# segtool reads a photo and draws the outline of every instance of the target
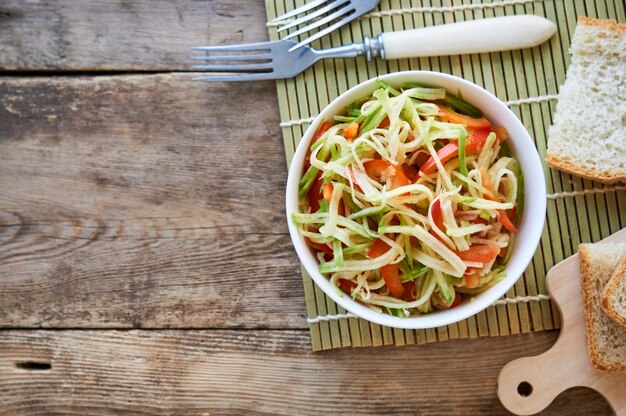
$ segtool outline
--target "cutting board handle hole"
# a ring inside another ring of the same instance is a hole
[[[533,388],[531,384],[525,381],[523,381],[518,385],[517,390],[518,394],[523,397],[527,397],[531,395],[533,391]]]

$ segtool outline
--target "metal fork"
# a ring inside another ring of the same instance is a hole
[[[381,47],[377,44],[378,40],[365,37],[365,41],[360,44],[356,44],[323,50],[315,50],[309,46],[305,46],[297,51],[289,52],[298,42],[291,40],[286,40],[227,46],[196,47],[192,49],[210,52],[227,53],[235,52],[235,55],[213,55],[193,57],[194,60],[220,62],[232,61],[238,63],[230,64],[198,65],[192,68],[215,72],[242,72],[237,75],[218,75],[193,78],[193,80],[206,81],[247,81],[290,78],[298,74],[319,60],[325,58],[345,58],[366,55],[368,60],[380,53]]]
[[[308,25],[299,29],[282,39],[289,39],[318,28],[325,24],[329,24],[329,26],[292,46],[289,51],[293,51],[312,42],[313,41],[322,37],[340,27],[356,19],[377,6],[380,0],[314,0],[290,12],[284,14],[272,20],[272,23],[282,22],[298,15],[308,12],[309,13],[292,21],[288,22],[279,28],[278,33],[311,21]]]
[[[289,52],[296,43],[292,40],[286,40],[239,45],[202,47],[192,48],[212,54],[191,58],[195,60],[222,63],[216,64],[194,66],[194,68],[222,74],[193,78],[202,81],[247,81],[288,78],[295,76],[319,60],[325,58],[342,58],[355,57],[364,55],[368,60],[378,57],[390,59],[489,52],[523,48],[535,46],[550,38],[556,32],[556,25],[547,19],[538,16],[524,15],[516,15],[442,25],[404,31],[383,33],[373,38],[365,37],[364,42],[322,50],[316,50],[307,45],[295,52]],[[223,75],[224,72],[238,72],[238,75]]]

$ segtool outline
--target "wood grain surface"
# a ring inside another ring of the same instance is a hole
[[[622,371],[604,371],[596,369],[589,355],[587,343],[586,319],[587,305],[584,299],[582,277],[585,273],[581,268],[581,256],[576,254],[554,266],[549,272],[546,280],[550,296],[557,305],[562,314],[562,324],[559,338],[549,350],[538,356],[520,358],[505,365],[498,376],[498,395],[503,405],[512,412],[522,415],[532,415],[547,407],[560,393],[573,386],[586,386],[592,388],[605,398],[614,412],[619,415],[626,415],[626,373]],[[626,228],[599,242],[606,245],[626,242]],[[519,386],[524,383],[531,387],[526,395],[519,395]],[[619,339],[613,343],[620,343]]]
[[[191,75],[155,75],[0,79],[0,125],[5,126],[0,145],[0,274],[3,278],[0,287],[0,325],[14,327],[192,327],[303,328],[305,309],[297,258],[291,245],[284,216],[284,192],[286,173],[272,83],[258,83],[239,88],[223,84],[192,84]]]
[[[0,70],[38,71],[42,70],[99,71],[103,70],[122,71],[157,71],[190,70],[192,63],[188,58],[192,55],[190,47],[267,40],[265,9],[262,1],[237,0],[204,1],[134,0],[101,1],[97,0],[3,0],[0,5]]]
[[[264,1],[183,1],[7,0],[0,2],[0,204],[0,352],[0,415],[66,414],[337,414],[507,414],[496,398],[496,376],[503,365],[513,359],[546,351],[558,336],[554,331],[506,337],[460,340],[417,346],[346,349],[312,354],[299,266],[288,237],[283,211],[286,171],[273,82],[240,85],[190,83],[191,74],[97,74],[101,71],[162,72],[188,70],[189,46],[262,40],[266,38]],[[608,404],[592,390],[578,389],[565,392],[544,413],[553,415],[610,414]]]
[[[421,414],[438,415],[461,414],[506,414],[495,396],[495,382],[499,369],[512,357],[539,353],[549,347],[556,337],[555,332],[548,336],[530,335],[453,341],[424,346],[337,350],[311,354],[308,331],[183,331],[163,330],[159,331],[5,331],[0,340],[0,414],[134,414],[174,414],[178,415],[249,414],[317,415],[322,414]],[[549,415],[608,414],[608,407],[592,390],[579,389],[565,393],[542,414]]]

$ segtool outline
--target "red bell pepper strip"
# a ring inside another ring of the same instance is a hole
[[[390,264],[388,265],[382,266],[380,270],[386,285],[389,289],[393,296],[399,299],[402,299],[404,292],[404,288],[400,280],[398,266],[395,264]]]
[[[500,252],[500,248],[494,244],[482,244],[478,245],[473,245],[467,250],[463,252],[457,252],[457,254],[463,261],[484,263],[485,264],[489,263],[495,259]],[[480,277],[476,268],[469,267],[463,277],[464,283],[469,288],[476,288],[480,283]]]
[[[453,308],[459,305],[462,299],[462,297],[460,293],[459,292],[455,292],[455,298],[452,303],[450,307],[451,308]]]
[[[329,129],[331,125],[329,121],[327,120],[325,120],[320,126],[314,136],[313,140],[315,141],[317,140]]]
[[[489,221],[481,217],[478,217],[474,219],[469,221],[472,224],[479,224],[488,225],[489,223]]]
[[[403,282],[402,284],[404,288],[404,297],[403,295],[404,300],[408,302],[412,302],[416,300],[416,299],[413,293],[414,288],[415,284],[414,281]]]
[[[508,132],[505,127],[499,126],[493,126],[493,130],[496,134],[496,135],[499,140],[499,141],[503,141],[509,138],[509,136]]]
[[[469,133],[466,144],[466,154],[479,154],[486,142],[489,135],[492,131],[490,130],[471,130]]]
[[[439,110],[438,115],[448,121],[454,123],[466,125],[468,128],[481,129],[487,129],[491,127],[491,123],[485,118],[473,118],[456,112],[448,108],[438,104]]]
[[[348,294],[351,294],[352,290],[354,290],[357,286],[357,284],[350,280],[344,279],[339,279],[339,285],[342,291]]]
[[[330,248],[328,244],[318,243],[313,241],[309,238],[305,236],[305,239],[311,247],[320,252],[322,252],[326,255],[330,256],[332,258],[333,254],[333,250]]]
[[[515,233],[517,230],[515,226],[507,214],[505,210],[500,209],[496,210],[498,215],[498,220],[502,225],[505,229],[511,233]],[[497,195],[495,188],[489,177],[487,172],[485,169],[481,169],[481,175],[482,183],[483,187],[489,191],[494,195]],[[485,199],[492,200],[494,199],[485,194]]]
[[[322,190],[323,196],[325,200],[330,201],[332,196],[333,190],[333,188],[331,184],[323,184],[322,186]]]
[[[319,177],[313,184],[309,190],[308,197],[309,207],[311,208],[311,212],[314,213],[318,211],[320,207],[319,201],[321,189],[323,184],[323,180]]]
[[[511,233],[515,233],[517,230],[515,226],[507,214],[508,213],[504,210],[497,210],[498,216],[498,220],[502,225],[505,229]]]
[[[431,157],[427,152],[423,151],[417,155],[415,160],[415,164],[418,168],[418,169],[426,163]]]
[[[469,288],[475,288],[479,286],[480,282],[480,276],[479,278],[478,273],[475,272],[472,274],[464,274],[463,279],[465,285]]]
[[[441,207],[440,199],[438,197],[433,203],[431,207],[431,213],[433,220],[438,229],[445,233],[443,218]],[[439,236],[431,230],[431,234],[437,237]]]
[[[485,168],[481,168],[480,170],[482,186],[493,195],[497,197],[497,192],[492,182],[486,169]],[[484,194],[484,198],[490,200],[495,200],[494,198]]]
[[[317,141],[330,127],[331,125],[329,121],[325,120],[320,126],[314,136],[311,142],[311,145]],[[306,157],[303,166],[303,173],[307,172],[310,166],[310,156],[311,154],[309,149],[309,152]]]
[[[500,247],[494,244],[472,244],[467,251],[458,252],[457,254],[461,260],[469,262],[475,262],[482,263],[486,264],[494,260],[500,251]]]
[[[453,158],[458,156],[458,144],[455,140],[447,144],[437,152],[437,156],[440,160],[442,164]],[[431,156],[420,168],[420,172],[427,174],[433,173],[437,168],[437,166],[434,158]]]
[[[472,130],[466,140],[466,154],[475,154],[479,153],[486,142],[487,138],[491,132],[490,130]],[[442,164],[458,156],[458,142],[455,140],[450,142],[437,152],[437,156],[441,161]],[[420,172],[427,174],[433,173],[438,168],[432,155],[420,168]]]
[[[436,199],[433,203],[431,207],[431,213],[433,220],[438,229],[444,233],[446,232],[445,226],[443,220],[443,214],[441,208],[440,200]],[[442,243],[452,249],[455,247],[450,247],[449,243],[447,242],[441,237],[431,228],[429,232],[434,237]]]
[[[376,258],[381,256],[387,252],[390,248],[383,240],[379,239],[377,239],[372,246],[369,251],[367,255],[367,257],[372,258]]]
[[[310,161],[311,152],[309,151],[306,156],[303,165],[303,175],[307,172],[310,167],[311,166]]]
[[[401,170],[410,182],[414,182],[418,177],[418,172],[415,168],[411,166],[406,164],[403,164],[399,166]]]
[[[357,137],[358,134],[359,124],[355,122],[354,122],[349,125],[343,129],[344,135],[346,139],[351,140]]]
[[[401,282],[397,264],[388,264],[380,268],[381,273],[387,287],[393,296],[399,299],[402,299],[405,289]],[[370,258],[376,258],[386,253],[391,248],[383,240],[377,239],[373,246],[370,249],[367,256]]]
[[[403,172],[395,166],[386,161],[377,159],[375,160],[371,160],[364,163],[364,167],[367,174],[370,178],[383,181],[387,178],[391,180],[391,189],[393,189],[411,184],[409,180]]]

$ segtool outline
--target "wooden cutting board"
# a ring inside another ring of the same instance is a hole
[[[498,380],[498,395],[503,405],[510,411],[519,415],[528,415],[537,413],[547,407],[560,393],[569,388],[579,386],[589,387],[597,391],[605,397],[617,415],[626,415],[626,372],[605,372],[594,369],[587,353],[585,323],[581,285],[579,255],[576,254],[557,264],[549,272],[546,279],[549,293],[560,310],[562,318],[561,333],[553,347],[541,355],[514,360],[501,369]],[[601,241],[603,242],[626,242],[626,228]]]

